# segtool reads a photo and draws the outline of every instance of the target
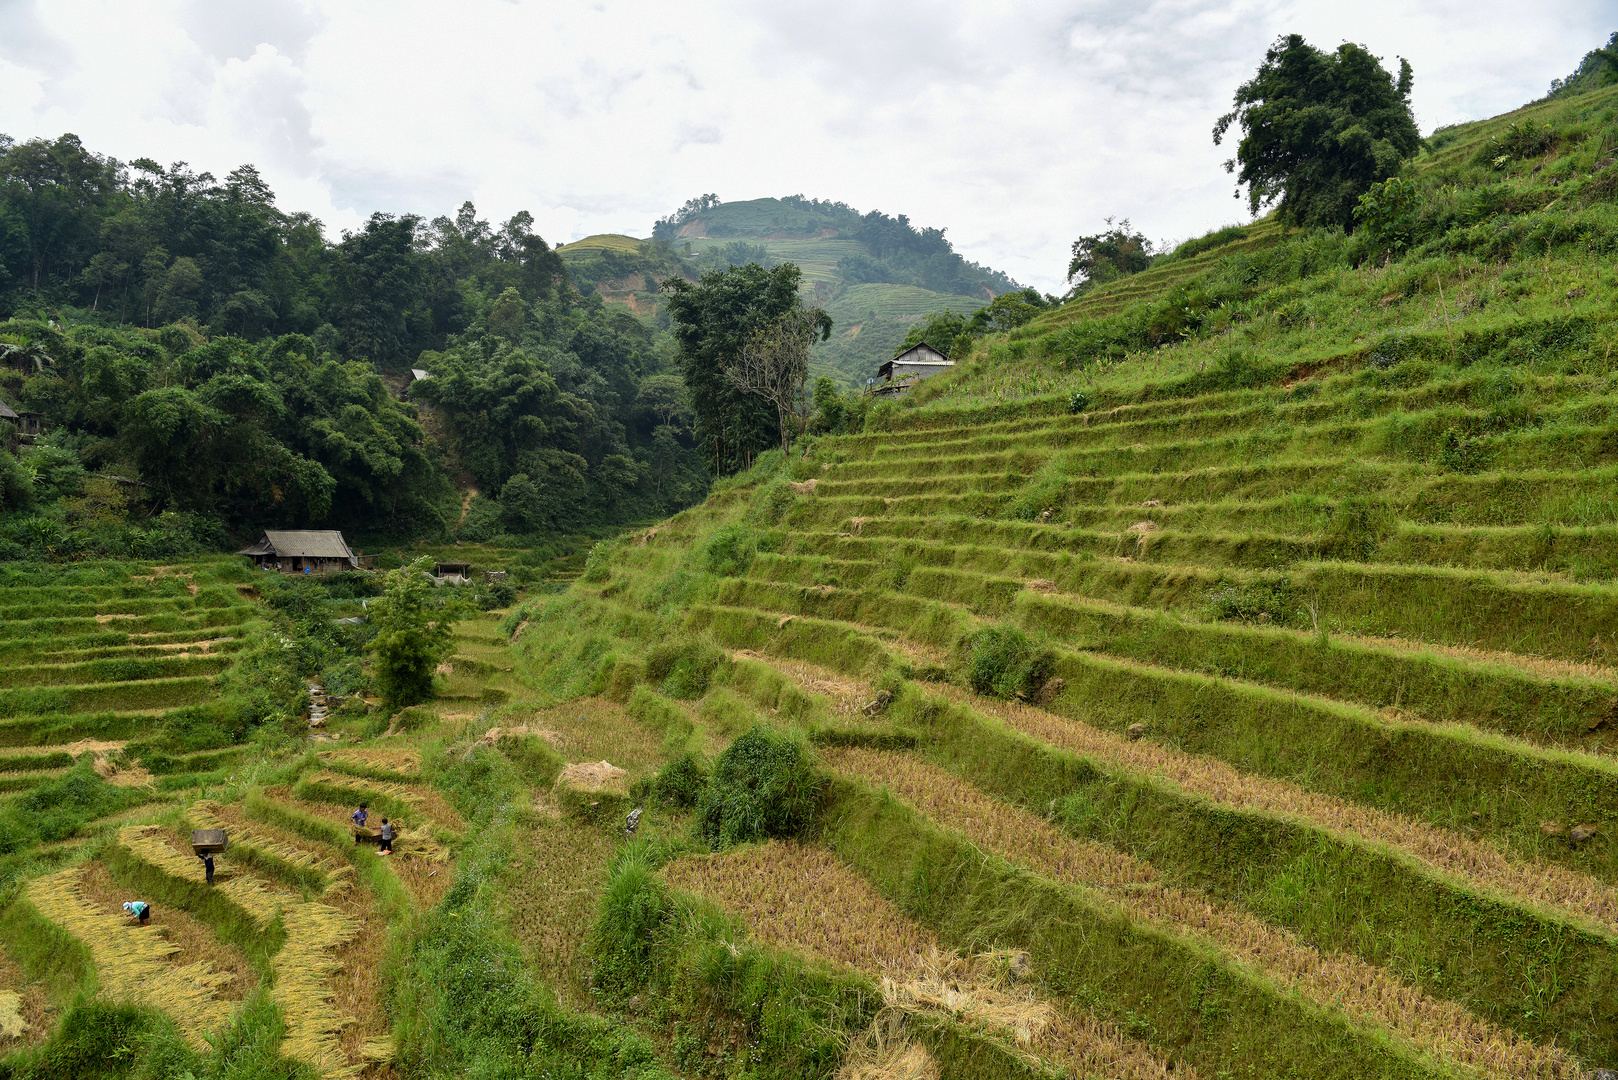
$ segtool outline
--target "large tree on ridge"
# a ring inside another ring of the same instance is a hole
[[[1227,171],[1237,173],[1238,185],[1246,184],[1251,213],[1278,202],[1278,215],[1285,224],[1306,226],[1337,225],[1351,231],[1356,201],[1370,186],[1397,174],[1403,161],[1420,149],[1420,137],[1410,106],[1412,70],[1402,58],[1397,80],[1362,46],[1346,43],[1326,54],[1295,34],[1282,37],[1271,46],[1255,76],[1236,90],[1234,109],[1220,118],[1212,131],[1217,146],[1234,123],[1244,132],[1235,157],[1225,163]]]

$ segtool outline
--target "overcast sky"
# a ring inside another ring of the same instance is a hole
[[[223,174],[246,161],[258,165],[286,209],[314,212],[334,237],[375,210],[441,215],[470,198],[492,220],[526,208],[553,243],[606,231],[648,236],[653,221],[696,193],[715,192],[725,201],[796,193],[909,216],[915,224],[944,227],[960,252],[1050,291],[1059,291],[1070,240],[1126,215],[1152,238],[1181,239],[1245,217],[1209,132],[1275,36],[1296,31],[1324,49],[1349,39],[1366,45],[1393,69],[1402,54],[1415,66],[1414,106],[1424,134],[1442,124],[1494,115],[1537,97],[1618,27],[1618,0],[1366,0],[1311,3],[1276,0],[1011,0],[906,4],[878,0],[613,2],[162,0],[0,0],[0,131],[19,139],[76,132],[91,149],[126,160],[144,156]]]

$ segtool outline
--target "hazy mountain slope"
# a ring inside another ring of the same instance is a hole
[[[919,317],[948,308],[968,314],[1017,284],[1001,273],[970,263],[952,252],[941,231],[911,227],[907,218],[857,212],[844,205],[791,197],[716,204],[660,221],[655,240],[639,241],[624,236],[593,236],[557,249],[579,286],[648,316],[659,312],[655,283],[673,272],[693,277],[705,269],[757,261],[769,264],[792,261],[802,269],[806,298],[828,308],[837,324],[833,338],[815,349],[816,374],[830,374],[845,386],[861,386],[894,351]]]

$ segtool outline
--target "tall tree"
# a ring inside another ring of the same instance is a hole
[[[1234,123],[1244,132],[1235,156],[1224,165],[1246,189],[1252,213],[1275,203],[1282,222],[1294,225],[1337,225],[1351,231],[1355,204],[1371,185],[1397,174],[1403,161],[1418,151],[1421,142],[1410,104],[1412,73],[1409,62],[1402,59],[1396,80],[1365,47],[1348,43],[1326,54],[1295,34],[1282,37],[1271,46],[1253,79],[1237,89],[1234,109],[1220,118],[1212,131],[1217,146]]]
[[[776,410],[783,454],[789,450],[793,433],[805,426],[810,402],[807,395],[808,360],[810,347],[817,338],[824,340],[829,337],[833,320],[823,309],[799,306],[792,309],[755,330],[744,345],[739,355],[725,370],[725,376],[738,391],[765,400]]]
[[[800,269],[794,264],[785,263],[769,269],[753,264],[706,272],[696,284],[674,277],[661,283],[669,298],[668,312],[679,351],[678,360],[696,418],[695,437],[712,473],[730,474],[745,466],[751,457],[781,442],[780,420],[775,409],[761,398],[743,392],[726,376],[726,369],[735,365],[752,334],[799,306]]]

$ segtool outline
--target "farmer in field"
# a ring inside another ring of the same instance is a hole
[[[206,883],[211,887],[214,883],[215,864],[212,852],[198,852],[198,857],[202,860],[205,871],[206,879]]]
[[[123,908],[128,915],[138,920],[138,924],[142,926],[148,926],[152,910],[150,904],[143,900],[124,902]]]
[[[368,818],[368,808],[367,804],[362,803],[350,817],[355,827],[355,845],[370,837],[366,825]],[[361,830],[366,830],[363,835]]]
[[[396,830],[387,817],[383,817],[380,831],[379,854],[386,855],[392,854],[392,845]]]

